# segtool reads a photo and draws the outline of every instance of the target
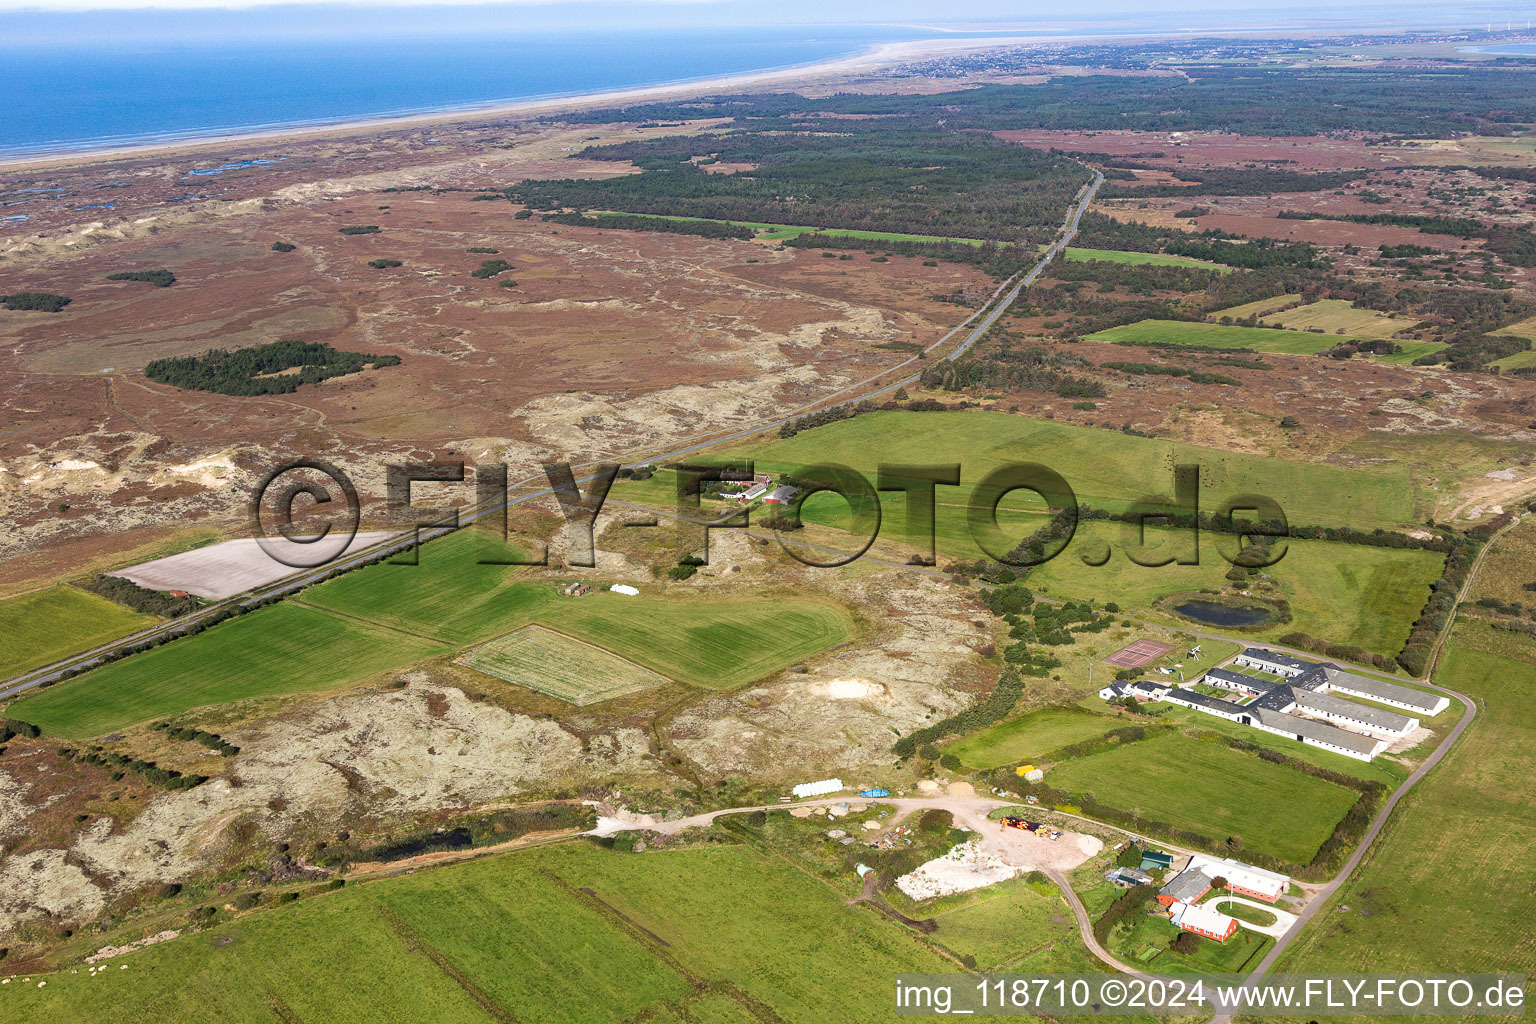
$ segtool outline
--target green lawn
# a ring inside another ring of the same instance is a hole
[[[1232,271],[1230,267],[1185,257],[1164,254],[1071,247],[1065,249],[1065,255],[1068,260],[1081,261],[1101,261],[1140,265],[1148,264],[1177,266],[1216,271],[1226,273]]]
[[[1475,699],[1480,712],[1455,750],[1403,800],[1361,866],[1276,967],[1281,971],[1388,972],[1440,970],[1536,973],[1536,948],[1530,941],[1530,916],[1517,909],[1536,888],[1536,819],[1531,812],[1529,781],[1536,773],[1536,718],[1529,712],[1536,700],[1536,641],[1465,619],[1459,621],[1435,679]]]
[[[945,747],[944,751],[955,755],[969,768],[986,770],[1021,761],[1038,759],[1063,746],[1101,735],[1123,723],[1117,719],[1072,708],[1045,708],[999,724]]]
[[[1307,864],[1357,798],[1351,790],[1218,744],[1177,733],[1128,744],[1056,766],[1047,774],[1045,783],[1076,795],[1092,793],[1099,802],[1219,840],[1240,835],[1245,849],[1257,849],[1299,864]]]
[[[880,463],[961,464],[961,488],[939,487],[938,502],[965,505],[970,489],[989,472],[1006,463],[1040,462],[1064,476],[1081,502],[1112,510],[1124,508],[1144,496],[1172,492],[1172,463],[1192,463],[1201,466],[1201,507],[1216,508],[1225,498],[1248,493],[1270,494],[1294,523],[1353,526],[1362,529],[1416,523],[1413,488],[1407,462],[1377,469],[1341,468],[1244,454],[989,411],[937,412],[871,412],[794,435],[743,447],[730,453],[755,458],[759,471],[791,471],[830,461],[845,464],[874,480]]]
[[[1088,336],[1088,340],[1132,344],[1155,343],[1195,347],[1243,349],[1259,352],[1300,355],[1313,354],[1350,339],[1343,336],[1295,331],[1194,322],[1162,320],[1146,320],[1114,328]]]
[[[608,592],[606,582],[593,578],[594,591],[582,599],[561,597],[558,583],[518,581],[515,568],[474,564],[488,543],[478,531],[462,531],[423,547],[418,566],[381,563],[341,576],[305,593],[304,602],[437,639],[457,647],[538,623],[605,649],[673,679],[709,688],[729,688],[791,665],[854,634],[854,622],[848,611],[836,603],[811,597],[743,593],[731,597],[691,595],[683,586],[661,582],[642,585],[639,598]]]
[[[742,847],[711,847],[632,855],[575,843],[488,858],[356,886],[264,911],[143,950],[94,979],[86,972],[51,975],[46,989],[12,984],[4,1000],[8,1023],[90,1020],[141,1022],[306,1020],[340,1024],[398,1021],[456,1024],[501,1020],[610,1024],[638,1019],[730,1022],[775,1019],[793,1023],[888,1021],[890,977],[897,971],[952,971],[955,966],[883,916],[844,903],[843,896],[786,862]],[[755,1001],[775,1018],[739,1012]]]
[[[0,635],[5,641],[0,647],[0,681],[148,627],[157,621],[154,617],[138,613],[114,602],[71,586],[62,585],[0,601]]]
[[[179,713],[197,707],[255,697],[324,690],[348,684],[442,653],[447,646],[362,624],[285,601],[95,670],[29,696],[12,706],[10,716],[34,723],[51,735],[74,738],[94,736],[154,717]]]
[[[1208,319],[1217,320],[1224,316],[1239,319],[1252,315],[1262,316],[1282,307],[1300,302],[1302,296],[1298,293],[1279,295],[1213,311],[1207,314]]]

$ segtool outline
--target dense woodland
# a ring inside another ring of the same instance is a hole
[[[151,361],[144,369],[149,379],[186,390],[196,390],[236,396],[254,396],[292,393],[302,385],[318,383],[330,378],[358,372],[370,365],[375,368],[399,365],[399,356],[339,351],[326,344],[295,341],[281,341],[232,351],[213,350],[199,357],[177,357]]]
[[[503,190],[508,198],[541,211],[593,210],[856,229],[1038,243],[1054,235],[1075,193],[1091,178],[1086,167],[1067,158],[1009,144],[981,134],[925,129],[889,130],[878,122],[839,122],[834,133],[825,122],[813,121],[763,129],[754,123],[726,133],[672,136],[585,149],[580,155],[590,159],[635,162],[644,172],[605,180],[525,181]],[[713,159],[755,165],[752,171],[709,175],[696,161]]]

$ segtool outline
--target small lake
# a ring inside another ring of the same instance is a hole
[[[1271,610],[1263,607],[1238,606],[1210,601],[1192,600],[1174,606],[1174,611],[1183,616],[1210,625],[1233,627],[1248,627],[1264,625],[1273,620],[1274,614]]]

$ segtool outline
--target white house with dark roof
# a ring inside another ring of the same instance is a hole
[[[1286,677],[1295,677],[1314,667],[1313,663],[1308,662],[1262,648],[1247,648],[1233,659],[1235,664]]]

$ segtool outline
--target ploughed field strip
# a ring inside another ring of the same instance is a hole
[[[457,659],[457,663],[510,683],[550,695],[577,705],[589,705],[664,684],[667,678],[600,648],[538,625],[531,625],[473,648]]]

